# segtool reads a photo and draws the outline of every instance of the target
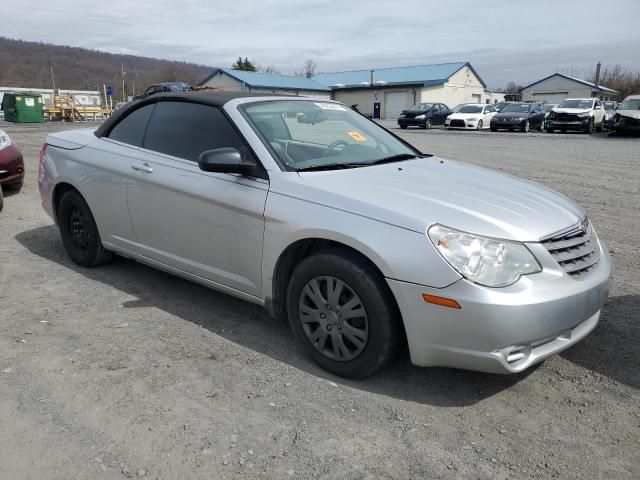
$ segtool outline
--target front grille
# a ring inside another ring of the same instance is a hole
[[[542,241],[542,243],[566,273],[574,277],[578,278],[586,275],[595,268],[599,260],[599,249],[597,239],[589,222],[586,218],[581,224],[567,231]]]
[[[466,125],[464,120],[454,119],[450,121],[450,126],[453,127],[460,127],[464,128]]]
[[[581,120],[578,116],[574,114],[564,113],[557,113],[554,118],[554,120],[570,122],[575,122]]]

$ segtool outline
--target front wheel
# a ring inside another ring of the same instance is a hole
[[[407,125],[400,125],[400,128],[403,129],[407,129]]]
[[[2,187],[0,184],[0,212],[1,212],[3,208],[3,204],[4,200],[3,199],[3,194]]]
[[[477,130],[480,131],[482,131],[483,127],[483,121],[481,120],[480,119],[477,126]]]
[[[424,123],[424,128],[427,129],[431,129],[432,125],[432,120],[430,119],[426,119]]]
[[[309,356],[320,366],[331,373],[347,378],[365,378],[390,363],[403,345],[404,335],[400,317],[392,295],[383,279],[368,263],[356,255],[340,251],[326,251],[304,259],[296,268],[289,283],[287,294],[287,306],[290,325],[295,335]]]
[[[594,131],[594,121],[592,117],[589,121],[587,128],[587,134],[592,134]]]
[[[58,223],[63,243],[68,254],[74,262],[83,267],[95,267],[109,262],[113,256],[112,252],[104,248],[94,219],[89,207],[78,191],[70,190],[63,195],[58,208]]]
[[[528,133],[530,130],[530,124],[529,120],[526,120],[524,124],[521,128],[521,131],[525,133]]]
[[[496,127],[490,126],[490,130],[493,132],[497,132],[498,130]]]

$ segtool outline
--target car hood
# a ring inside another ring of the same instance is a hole
[[[640,121],[640,110],[617,110],[612,113],[614,114],[618,114],[622,116],[630,118],[639,119]]]
[[[480,113],[463,113],[457,112],[448,116],[447,118],[451,120],[454,119],[465,119],[481,117],[484,114]]]
[[[526,112],[501,112],[496,114],[493,118],[496,119],[503,119],[501,118],[507,119],[526,118],[530,116],[530,113]]]
[[[405,110],[401,112],[402,114],[408,116],[413,117],[421,115],[430,113],[430,110]]]
[[[570,108],[559,108],[557,107],[553,109],[554,112],[559,113],[577,114],[586,113],[590,113],[591,109]]]
[[[272,192],[291,196],[352,213],[421,233],[434,223],[492,237],[522,241],[535,241],[578,223],[586,215],[579,207],[562,195],[537,184],[479,167],[432,157],[403,162],[343,170],[308,172],[285,176],[284,183],[272,182]]]

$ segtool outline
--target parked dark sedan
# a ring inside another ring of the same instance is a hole
[[[417,126],[428,130],[433,125],[443,125],[447,117],[451,112],[447,105],[439,103],[418,103],[408,110],[404,110],[398,120],[398,124],[400,128],[405,129],[409,126]]]
[[[543,127],[545,116],[544,106],[540,103],[513,103],[508,105],[499,113],[494,116],[491,121],[490,126],[491,131],[497,131],[501,129],[505,129],[511,131],[517,129],[523,132],[527,132],[534,128],[541,131]]]
[[[138,100],[149,96],[155,94],[160,93],[173,92],[188,91],[193,89],[190,85],[184,82],[165,82],[163,83],[155,84],[148,87],[143,94],[135,96],[133,100]]]
[[[24,179],[24,163],[22,155],[18,148],[12,142],[9,136],[4,131],[0,129],[0,185],[11,190],[19,190],[22,188]]]

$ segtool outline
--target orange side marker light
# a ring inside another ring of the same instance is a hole
[[[457,309],[461,309],[461,305],[455,300],[447,298],[426,294],[422,294],[423,299],[425,302],[434,304],[446,307]]]

